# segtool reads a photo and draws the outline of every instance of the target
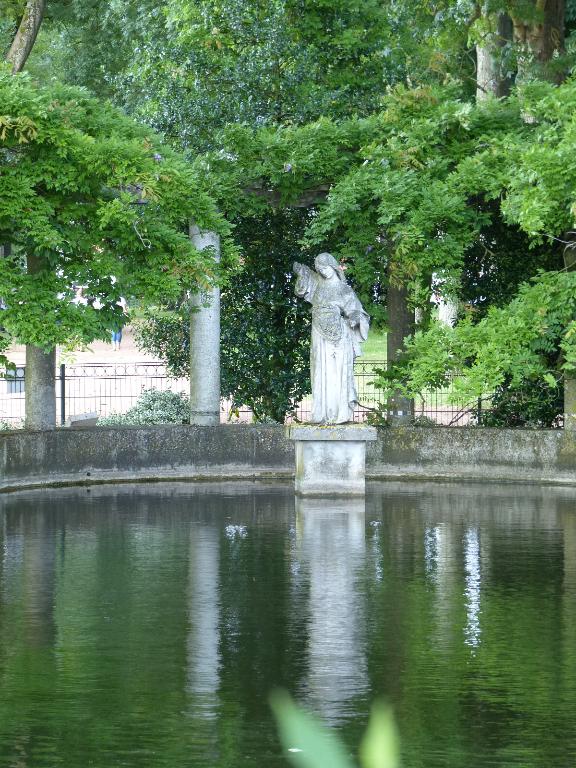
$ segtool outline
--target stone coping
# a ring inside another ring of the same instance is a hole
[[[356,424],[328,425],[306,424],[300,425],[291,425],[286,428],[286,437],[291,440],[296,441],[331,441],[364,442],[375,441],[377,438],[377,431],[375,427]]]
[[[99,427],[32,432],[23,430],[0,433],[0,491],[56,485],[168,481],[172,480],[197,482],[229,480],[287,479],[295,476],[295,446],[314,446],[314,441],[287,440],[286,427],[279,425],[224,425],[213,427],[167,425],[144,427]],[[463,482],[552,484],[576,486],[576,433],[562,430],[520,430],[475,427],[448,428],[395,427],[377,429],[377,440],[355,442],[366,446],[366,478],[370,480]],[[293,425],[326,435],[334,432],[334,428],[311,425]],[[318,446],[330,447],[332,437],[325,441],[316,441]],[[345,425],[355,436],[363,428]]]

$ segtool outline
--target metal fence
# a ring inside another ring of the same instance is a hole
[[[63,424],[69,416],[96,412],[100,418],[114,413],[124,413],[134,405],[143,391],[149,389],[187,392],[189,387],[188,379],[176,379],[168,375],[165,364],[157,362],[137,362],[129,363],[60,365],[57,370],[56,389],[58,420]],[[4,391],[0,391],[0,422],[18,425],[25,419],[25,368],[19,367],[5,372],[4,381],[0,381]]]
[[[58,406],[58,419],[63,424],[69,416],[96,412],[100,418],[115,413],[124,413],[134,405],[143,391],[149,389],[188,393],[189,384],[187,379],[169,377],[165,364],[158,362],[136,362],[130,363],[60,365],[56,381],[56,394]],[[430,391],[415,400],[415,418],[425,418],[442,425],[463,425],[479,422],[481,403],[451,402],[453,383],[447,389]],[[25,368],[19,367],[14,370],[6,370],[0,381],[0,421],[12,426],[20,426],[25,417]],[[380,412],[382,395],[374,384],[376,377],[375,370],[386,368],[386,361],[356,360],[355,375],[359,399],[354,415],[355,421],[364,421],[370,413]],[[249,408],[231,411],[231,402],[223,400],[221,406],[221,421],[232,420],[250,421],[252,416]],[[295,415],[298,420],[305,421],[310,414],[311,398],[306,398],[299,406]]]
[[[480,423],[482,413],[489,409],[490,397],[479,400],[467,400],[455,397],[455,388],[456,376],[452,376],[447,387],[424,392],[414,400],[414,418],[421,421],[428,420],[440,425],[461,426]],[[354,369],[359,402],[354,414],[354,421],[363,421],[371,414],[385,412],[385,404],[382,391],[375,385],[378,370],[385,370],[387,366],[386,360],[370,360],[356,359]],[[304,420],[309,413],[309,408],[297,411],[298,419],[301,412]]]

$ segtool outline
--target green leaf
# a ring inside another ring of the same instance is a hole
[[[558,385],[558,383],[555,377],[550,373],[545,373],[543,376],[544,381],[548,384],[548,386],[552,388],[556,388]]]
[[[278,691],[272,694],[270,702],[279,726],[280,738],[288,759],[297,768],[354,768],[344,748],[339,739],[319,723],[311,715],[305,713],[295,705],[290,696],[286,692]]]
[[[368,727],[360,747],[360,755],[362,768],[399,768],[400,764],[399,743],[398,736],[391,708],[378,701],[373,707]]]

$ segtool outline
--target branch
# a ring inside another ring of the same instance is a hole
[[[301,192],[297,198],[288,203],[282,200],[282,195],[279,190],[271,188],[265,188],[257,184],[244,188],[244,194],[264,198],[270,203],[273,208],[279,207],[283,203],[286,207],[293,208],[308,208],[325,199],[330,189],[330,184],[321,184],[317,186]]]
[[[46,0],[28,0],[18,29],[6,58],[6,60],[12,64],[12,73],[15,74],[21,71],[24,67],[36,40],[37,35],[43,19],[46,4]]]

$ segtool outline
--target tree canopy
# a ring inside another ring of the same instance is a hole
[[[2,318],[4,344],[14,341],[49,348],[59,344],[78,344],[105,337],[122,312],[116,303],[120,296],[136,296],[159,302],[178,298],[185,290],[204,285],[216,277],[210,257],[195,250],[187,236],[190,219],[224,234],[225,252],[233,260],[235,251],[227,238],[229,230],[195,170],[148,129],[139,126],[112,106],[98,101],[81,89],[58,85],[40,88],[26,75],[0,74],[0,242],[11,244],[10,253],[0,260],[0,294],[4,303]],[[74,286],[84,286],[88,304],[74,303]]]
[[[572,287],[572,261],[562,261],[575,219],[573,122],[576,86],[569,73],[573,64],[575,7],[562,1],[480,4],[459,0],[385,2],[202,0],[165,0],[160,4],[137,4],[132,0],[55,0],[47,5],[46,21],[30,62],[30,71],[44,82],[54,76],[85,85],[164,133],[169,143],[187,152],[186,176],[216,222],[215,205],[235,230],[232,235],[245,250],[244,267],[272,276],[267,290],[274,285],[279,250],[257,234],[264,221],[284,254],[301,250],[310,259],[317,248],[334,250],[376,321],[389,323],[385,308],[389,293],[402,288],[414,309],[428,307],[432,275],[441,276],[446,294],[461,299],[463,323],[452,332],[436,328],[427,313],[390,385],[412,392],[440,375],[425,353],[427,344],[436,349],[445,374],[456,369],[465,374],[460,386],[467,391],[518,381],[518,371],[550,387],[573,369],[570,312],[547,313]],[[151,214],[163,204],[159,195],[145,207],[135,204],[147,185],[125,173],[121,180],[101,178],[103,206],[121,219],[137,250],[141,216],[151,228]],[[518,356],[491,375],[487,360],[508,360],[505,350],[516,343],[510,324],[528,323],[533,310],[551,320],[537,335],[557,352],[542,355],[532,331],[518,335]],[[510,96],[498,99],[490,77],[517,83]],[[286,211],[307,208],[297,228],[282,223]],[[24,3],[11,0],[6,29],[16,25]],[[250,276],[232,283],[229,291],[246,291]],[[163,148],[161,164],[146,157],[151,169],[166,167],[168,152]],[[129,247],[118,237],[110,251]],[[177,296],[177,280],[163,299]],[[75,276],[63,272],[60,288]],[[183,206],[183,216],[203,214]],[[484,76],[487,51],[492,75]],[[159,297],[161,290],[148,290],[142,295]],[[284,318],[292,311],[286,296]],[[484,98],[475,102],[476,84]]]

